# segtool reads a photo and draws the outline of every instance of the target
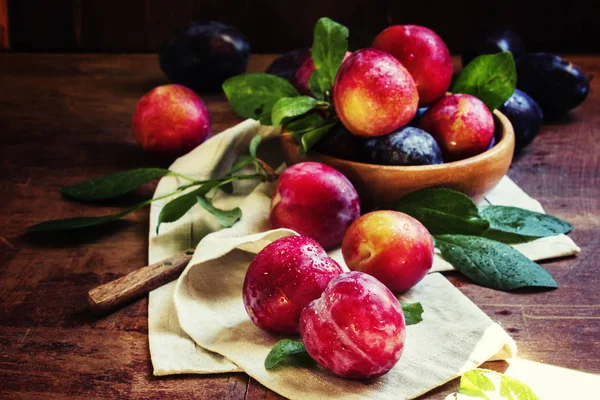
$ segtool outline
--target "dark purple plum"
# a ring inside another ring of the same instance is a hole
[[[432,136],[424,130],[411,126],[407,126],[389,134],[365,140],[363,146],[363,158],[365,162],[374,164],[387,165],[422,165],[439,164],[443,163],[442,153],[440,147]]]
[[[495,135],[492,139],[492,141],[491,141],[489,146],[487,150],[488,150],[494,147],[496,143]]]
[[[213,21],[194,22],[174,32],[160,50],[159,55],[160,66],[167,77],[174,83],[180,84],[196,91],[218,91],[225,80],[233,76],[241,74],[246,71],[250,49],[249,43],[244,35],[234,27]]]
[[[522,149],[530,143],[539,132],[543,121],[543,114],[541,109],[534,99],[517,88],[513,94],[499,109],[510,121],[514,129],[515,135],[515,153],[519,153]]]
[[[328,155],[339,158],[354,161],[360,161],[361,149],[363,140],[349,132],[342,124],[338,124],[319,141],[315,147],[315,150]]]
[[[292,82],[299,67],[312,55],[308,48],[303,49],[297,49],[286,53],[275,59],[264,72],[278,76]]]
[[[515,61],[525,55],[525,51],[520,37],[515,31],[505,28],[500,28],[487,31],[479,34],[467,45],[465,50],[462,55],[462,62],[463,66],[467,65],[471,60],[478,56],[485,54],[493,54],[505,51],[510,51],[513,55]]]
[[[556,55],[548,53],[530,53],[517,62],[518,88],[530,95],[540,106],[546,119],[551,120],[558,119],[583,102],[589,93],[589,79],[580,68]]]

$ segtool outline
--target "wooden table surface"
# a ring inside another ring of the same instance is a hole
[[[153,377],[147,338],[147,299],[141,300],[109,316],[97,319],[86,311],[86,293],[90,289],[147,264],[148,209],[142,209],[112,226],[39,238],[23,235],[26,226],[48,219],[108,213],[152,194],[155,183],[147,184],[140,192],[108,205],[90,206],[62,199],[58,188],[122,169],[158,165],[142,154],[131,133],[131,119],[137,100],[152,87],[168,82],[160,71],[156,55],[56,55],[0,54],[0,146],[2,153],[0,231],[0,399],[68,398],[81,399],[142,399],[163,398],[250,399],[279,397],[242,373],[224,375]],[[589,99],[562,121],[546,126],[526,152],[513,163],[508,175],[544,206],[547,211],[576,225],[571,236],[582,249],[580,256],[543,263],[561,286],[557,291],[524,294],[506,293],[479,287],[456,275],[448,275],[454,284],[491,317],[500,322],[516,341],[522,358],[593,373],[600,372],[600,145],[600,79],[594,79]],[[204,96],[213,119],[213,132],[218,132],[239,122],[222,95]],[[589,73],[600,77],[600,56],[575,56],[571,59]],[[253,56],[248,70],[263,71],[272,56]],[[441,399],[456,388],[456,380],[422,398]],[[502,371],[506,363],[490,363],[486,365]]]

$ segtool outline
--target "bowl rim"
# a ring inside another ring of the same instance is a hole
[[[404,166],[373,164],[353,161],[335,157],[312,150],[311,151],[324,161],[332,161],[363,169],[370,169],[401,172],[441,171],[450,168],[464,168],[472,165],[476,165],[499,156],[510,148],[511,157],[513,152],[515,139],[513,126],[506,116],[496,109],[492,112],[499,120],[502,128],[500,138],[496,144],[491,148],[477,155],[467,158],[455,161],[439,164],[408,166]],[[284,127],[282,131],[282,138],[284,137],[295,147],[300,148],[288,130]]]

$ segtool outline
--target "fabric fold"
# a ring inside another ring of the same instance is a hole
[[[453,270],[452,266],[436,254],[431,274],[402,297],[402,301],[421,301],[425,310],[423,322],[409,327],[405,353],[397,366],[388,374],[371,382],[356,382],[339,379],[319,369],[282,368],[276,371],[265,371],[263,363],[269,349],[279,339],[255,327],[246,314],[243,306],[241,289],[246,268],[255,254],[267,244],[279,237],[296,234],[288,230],[269,230],[268,217],[273,184],[249,181],[235,187],[235,195],[219,194],[215,199],[215,206],[224,208],[241,207],[243,218],[231,228],[221,230],[214,217],[197,205],[178,221],[160,226],[160,236],[156,232],[159,211],[171,198],[153,203],[150,211],[149,262],[155,262],[191,247],[197,249],[191,262],[179,279],[152,292],[149,304],[149,344],[155,375],[190,373],[206,374],[244,371],[269,388],[289,398],[413,398],[432,389],[489,360],[507,359],[515,355],[516,347],[509,335],[440,274],[434,272]],[[247,120],[213,137],[190,153],[175,161],[170,169],[196,179],[205,179],[224,174],[240,153],[246,152],[251,139],[259,133],[265,140],[261,150],[271,165],[278,165],[283,161],[278,145],[279,128],[261,126],[255,121]],[[564,234],[513,246],[532,260],[565,256],[579,253],[579,248]],[[509,205],[544,212],[539,204],[505,176],[485,198],[485,204]],[[168,193],[184,183],[180,178],[168,176],[161,179],[154,196],[158,197]],[[334,249],[328,253],[345,267],[340,249]]]

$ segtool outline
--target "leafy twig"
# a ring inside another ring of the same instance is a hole
[[[114,198],[130,192],[142,185],[154,179],[167,175],[173,175],[191,182],[181,186],[172,192],[156,198],[143,201],[127,209],[113,214],[94,217],[79,217],[47,221],[27,228],[28,233],[68,230],[85,228],[115,221],[130,213],[156,201],[171,197],[191,188],[197,188],[172,200],[163,207],[158,217],[157,232],[162,223],[173,222],[179,219],[198,202],[208,211],[212,213],[223,226],[230,226],[241,217],[241,209],[227,210],[220,210],[212,205],[212,200],[218,189],[233,192],[232,182],[239,180],[273,181],[278,177],[270,166],[256,157],[258,147],[261,141],[261,136],[256,136],[250,143],[249,154],[241,155],[224,177],[204,180],[197,180],[179,173],[165,169],[157,168],[141,168],[109,175],[64,188],[60,191],[66,196],[80,201],[93,202]],[[255,174],[236,174],[249,165],[254,165],[257,171]],[[213,190],[213,196],[208,195]]]

